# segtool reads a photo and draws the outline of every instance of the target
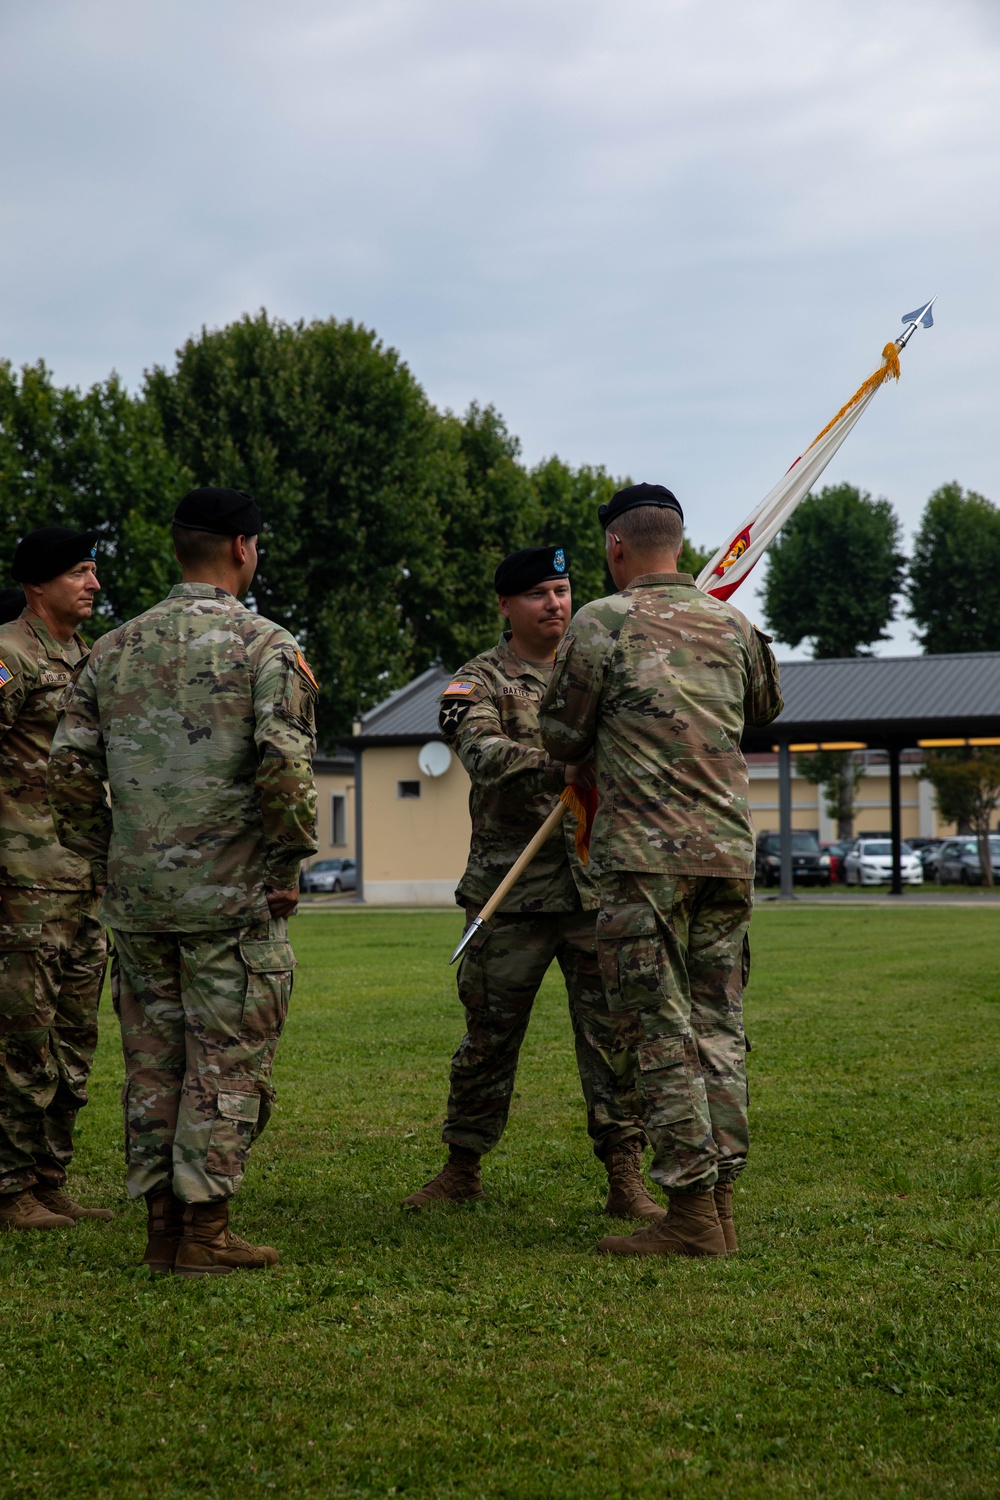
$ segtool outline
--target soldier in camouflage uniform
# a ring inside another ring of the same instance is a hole
[[[684,521],[675,496],[661,486],[638,485],[619,492],[601,509],[612,576],[622,592],[586,605],[576,615],[559,649],[540,715],[542,740],[549,753],[572,764],[595,758],[600,801],[591,848],[601,894],[597,944],[618,1047],[634,1063],[645,1128],[655,1152],[650,1176],[670,1192],[668,1219],[629,1238],[607,1237],[600,1249],[623,1254],[721,1254],[735,1249],[731,1183],[745,1165],[748,1146],[742,991],[754,861],[747,769],[739,748],[745,722],[765,726],[782,710],[776,664],[766,638],[731,605],[703,594],[677,566]]]
[[[617,1082],[610,1061],[612,1040],[595,947],[596,890],[574,847],[574,820],[569,816],[542,849],[491,920],[467,946],[458,975],[459,994],[466,1011],[467,1031],[454,1057],[443,1139],[449,1146],[449,1160],[441,1173],[404,1201],[404,1207],[420,1209],[436,1202],[483,1198],[479,1159],[497,1144],[506,1126],[519,1055],[537,991],[552,960],[558,961],[565,979],[589,1134],[609,1176],[608,1213],[653,1220],[666,1212],[645,1191],[641,1169],[644,1136],[633,1104]],[[565,766],[553,762],[540,747],[537,711],[552,668],[552,655],[572,611],[570,587],[564,549],[535,547],[511,555],[498,568],[495,581],[501,610],[512,624],[496,646],[465,665],[441,695],[440,728],[471,777],[472,849],[456,896],[471,922],[554,807],[567,779]]]
[[[87,1084],[96,1045],[98,1004],[105,964],[105,938],[97,919],[97,900],[88,862],[59,846],[47,798],[46,766],[62,696],[89,652],[75,628],[91,615],[99,586],[94,559],[97,534],[53,527],[31,533],[19,542],[12,568],[27,592],[4,590],[3,606],[23,606],[16,618],[0,627],[0,1229],[70,1228],[80,1218],[111,1219],[108,1209],[84,1208],[65,1191],[77,1112],[87,1101]]]
[[[148,1202],[147,1265],[190,1276],[275,1264],[277,1251],[247,1245],[229,1230],[229,1201],[243,1178],[251,1144],[267,1124],[273,1101],[271,1066],[288,1008],[294,963],[285,920],[296,904],[300,861],[314,851],[315,790],[312,772],[316,686],[302,653],[288,632],[238,603],[253,579],[260,517],[255,501],[240,492],[208,488],[185,495],[174,519],[174,542],[185,580],[161,603],[98,641],[70,699],[53,747],[49,779],[51,804],[63,843],[92,862],[99,882],[107,882],[101,913],[114,936],[113,999],[120,1018],[126,1067],[124,1100],[128,1191]]]

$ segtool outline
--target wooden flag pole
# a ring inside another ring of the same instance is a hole
[[[569,799],[561,799],[526,846],[492,895],[487,901],[478,915],[465,931],[450,960],[453,966],[474,936],[490,919],[521,875],[555,831],[569,809]]]

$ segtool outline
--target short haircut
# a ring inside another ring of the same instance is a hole
[[[182,526],[174,523],[172,527],[173,542],[178,559],[183,567],[192,568],[215,565],[231,551],[233,537]]]
[[[608,528],[638,554],[668,553],[672,555],[679,553],[683,543],[683,518],[672,508],[644,505],[625,511],[612,521]]]

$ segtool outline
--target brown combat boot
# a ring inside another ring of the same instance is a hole
[[[173,1273],[177,1253],[183,1236],[184,1226],[184,1204],[176,1198],[170,1187],[146,1194],[147,1214],[147,1243],[143,1261],[154,1276]]]
[[[731,1254],[736,1252],[738,1248],[733,1222],[733,1181],[717,1182],[714,1188],[714,1197],[717,1213],[726,1244],[726,1253]]]
[[[650,1256],[655,1255],[696,1257],[726,1255],[726,1244],[715,1206],[714,1191],[709,1191],[671,1194],[668,1214],[663,1220],[629,1236],[606,1236],[598,1245],[599,1252],[622,1255]]]
[[[45,1230],[75,1226],[76,1220],[66,1215],[52,1212],[42,1204],[31,1189],[24,1189],[20,1193],[0,1195],[0,1231],[13,1230]]]
[[[485,1194],[482,1185],[479,1155],[470,1149],[449,1144],[449,1160],[440,1172],[422,1187],[403,1200],[401,1208],[418,1211],[438,1202],[461,1202],[485,1199]]]
[[[115,1214],[109,1209],[85,1207],[77,1202],[61,1188],[48,1187],[37,1183],[31,1190],[36,1200],[53,1215],[69,1217],[75,1221],[85,1218],[106,1221],[112,1220]]]
[[[195,1277],[229,1274],[238,1269],[261,1269],[279,1263],[278,1251],[268,1246],[253,1246],[229,1230],[229,1199],[203,1203],[189,1204],[184,1207],[183,1236],[174,1261],[174,1271],[177,1276]]]
[[[637,1138],[631,1138],[610,1148],[605,1159],[609,1190],[604,1212],[611,1216],[656,1222],[666,1217],[667,1209],[656,1202],[647,1192],[642,1171],[642,1141]]]

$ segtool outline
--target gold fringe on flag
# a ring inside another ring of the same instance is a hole
[[[587,811],[575,788],[567,783],[560,795],[560,799],[576,820],[576,826],[574,840],[576,853],[582,864],[587,867],[589,861],[589,852],[586,841],[587,829]]]
[[[836,414],[811,443],[807,452],[821,440],[836,424],[839,420],[861,400],[879,387],[888,379],[900,380],[900,367],[899,350],[895,342],[889,342],[883,350],[883,366],[867,378],[851,398]]]

